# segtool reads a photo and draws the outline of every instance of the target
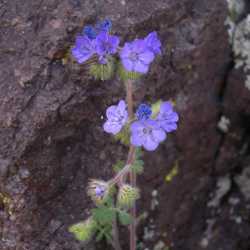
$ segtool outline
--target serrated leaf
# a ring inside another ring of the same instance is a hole
[[[122,170],[125,165],[125,162],[120,160],[121,161],[119,161],[115,164],[113,166],[113,170],[116,174],[117,173]]]
[[[96,237],[96,241],[99,241],[105,238],[107,239],[107,238],[111,239],[113,237],[111,236],[112,230],[112,225],[108,224],[101,226],[98,227],[98,229]]]
[[[114,219],[116,214],[115,209],[102,206],[103,207],[97,207],[99,208],[92,209],[92,214],[94,219],[98,222],[102,224],[111,223]]]
[[[86,241],[90,239],[95,230],[96,226],[96,224],[94,220],[90,219],[87,220],[83,222],[80,222],[71,226],[69,229],[69,232],[73,233],[77,240],[78,239],[80,241]]]
[[[144,167],[143,169],[144,163],[144,161],[142,160],[137,160],[131,165],[131,169],[134,173],[139,174],[143,173]]]
[[[119,220],[122,225],[128,225],[132,223],[132,218],[130,214],[125,211],[121,211],[123,210],[119,211]]]

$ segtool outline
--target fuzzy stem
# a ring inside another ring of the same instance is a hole
[[[113,222],[113,246],[115,250],[122,250],[120,243],[119,236],[119,232],[117,224],[117,218],[115,218]]]
[[[126,96],[128,108],[128,112],[129,120],[133,120],[134,117],[133,112],[133,85],[132,87],[133,81],[131,80],[127,80],[126,83]],[[132,220],[132,222],[129,228],[130,228],[130,250],[136,250],[136,205],[135,203],[131,210]],[[130,144],[129,152],[127,160],[127,164],[130,165],[132,165],[135,159],[135,148],[134,146]],[[135,187],[136,185],[136,174],[132,171],[130,171],[130,176],[129,174],[131,186]]]

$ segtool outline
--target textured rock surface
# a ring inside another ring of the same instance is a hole
[[[1,238],[0,249],[5,250],[68,250],[91,249],[91,246],[83,247],[66,231],[69,225],[86,217],[91,204],[85,193],[86,180],[93,176],[108,179],[111,175],[111,165],[119,158],[125,158],[126,149],[116,144],[111,138],[102,131],[102,116],[106,107],[124,96],[123,84],[117,80],[104,82],[92,81],[83,69],[70,62],[63,64],[63,60],[74,40],[76,34],[81,31],[83,25],[105,17],[110,17],[114,24],[114,31],[125,39],[131,39],[136,36],[143,36],[153,30],[157,30],[164,45],[163,56],[156,62],[147,78],[137,85],[135,97],[138,101],[142,100],[171,99],[176,100],[176,107],[181,117],[179,129],[176,135],[171,135],[156,153],[144,155],[147,163],[146,174],[140,179],[142,190],[142,200],[139,205],[144,210],[149,211],[149,221],[144,222],[139,229],[142,235],[144,226],[153,223],[154,235],[144,243],[150,250],[160,240],[171,246],[171,249],[200,249],[207,238],[212,241],[211,249],[248,249],[249,244],[236,245],[242,240],[250,236],[239,227],[225,234],[228,206],[223,207],[224,216],[220,217],[216,233],[211,234],[211,224],[206,223],[210,213],[206,205],[209,200],[208,194],[214,192],[217,175],[222,175],[233,169],[239,157],[239,149],[247,142],[241,138],[246,131],[239,120],[241,116],[249,116],[249,96],[239,88],[237,78],[242,75],[234,73],[229,74],[231,62],[227,33],[224,23],[227,13],[226,1],[188,0],[144,0],[132,1],[100,0],[96,1],[80,0],[10,0],[3,0],[0,4],[0,62],[1,68],[0,87],[0,232]],[[236,132],[223,135],[217,130],[217,124],[223,111],[233,121],[232,129]],[[178,164],[179,173],[169,185],[163,180],[174,164]],[[158,189],[159,205],[154,211],[150,211],[151,198],[147,195],[154,189]],[[231,241],[221,240],[224,234],[232,238]],[[244,96],[244,100],[238,97],[237,93]]]

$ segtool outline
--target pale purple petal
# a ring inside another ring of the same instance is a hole
[[[156,32],[154,32],[156,31],[152,32],[144,39],[149,50],[151,50],[155,55],[160,54],[161,54],[161,44],[160,40],[159,40]]]
[[[166,134],[163,129],[159,128],[160,129],[156,129],[152,131],[152,136],[154,139],[155,140],[159,142],[161,142],[165,140],[166,138]]]
[[[114,105],[113,105],[109,107],[108,107],[106,111],[106,115],[108,119],[110,119],[114,116],[116,112],[116,108],[118,108]]]
[[[137,62],[136,62],[133,68],[133,71],[141,73],[147,73],[149,68],[149,66],[140,61],[139,61]]]
[[[127,69],[125,70],[132,71],[134,70],[134,63],[130,60],[126,58],[123,58],[122,61],[123,66]]]
[[[142,53],[141,52],[140,56],[145,64],[149,64],[153,61],[155,57],[153,53],[149,51],[146,51]]]
[[[114,134],[115,135],[120,132],[120,131],[122,127],[122,125],[120,124],[108,121],[106,121],[103,126],[104,131],[108,133]]]
[[[146,138],[143,144],[143,146],[146,150],[151,151],[152,151],[156,150],[157,146],[158,148],[159,142],[153,141],[152,139],[148,138]]]
[[[126,123],[128,119],[128,113],[126,108],[126,104],[124,100],[122,100],[117,104],[119,105],[113,105],[109,107],[106,111],[106,113],[107,121],[104,123],[103,128],[107,133],[111,133],[115,135],[116,134],[120,132],[123,127]]]
[[[166,132],[170,132],[176,130],[177,128],[177,123],[179,119],[179,117],[177,113],[173,111],[173,108],[171,103],[169,102],[163,102],[160,107],[160,111],[156,118],[156,120],[161,128],[163,128]]]
[[[76,39],[75,47],[71,50],[72,54],[76,59],[79,62],[77,63],[82,63],[86,61],[90,58],[91,58],[95,51],[94,42],[86,36],[78,36]]]

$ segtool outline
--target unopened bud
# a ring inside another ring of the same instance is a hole
[[[120,187],[118,195],[118,202],[119,206],[126,208],[128,208],[132,207],[135,202],[139,197],[139,191],[138,189],[126,184],[125,184]]]

